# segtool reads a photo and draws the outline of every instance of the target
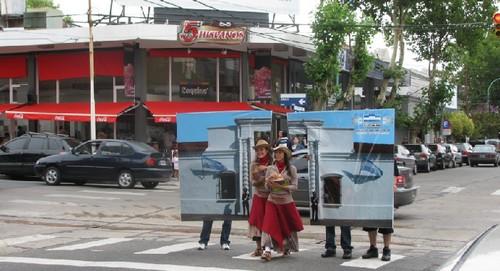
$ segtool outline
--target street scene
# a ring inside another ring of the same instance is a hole
[[[457,271],[497,271],[500,257],[500,1],[459,0],[419,1],[341,0],[0,0],[0,271],[129,270],[186,271],[308,270]]]

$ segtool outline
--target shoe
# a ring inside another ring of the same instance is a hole
[[[230,250],[230,248],[229,244],[225,243],[227,244],[223,244],[221,247],[222,250]]]
[[[383,250],[383,254],[381,258],[382,261],[390,261],[391,259],[391,250],[388,248],[384,248]]]
[[[251,254],[251,257],[258,257],[262,256],[263,250],[258,248]]]
[[[352,251],[350,250],[345,249],[343,254],[342,259],[352,259]]]
[[[207,248],[207,244],[201,243],[199,243],[198,251],[199,250],[205,250]]]
[[[329,249],[331,248],[327,249],[326,249],[324,253],[321,254],[321,257],[324,258],[334,257],[336,256],[336,252],[335,249]]]
[[[378,249],[375,247],[371,246],[363,256],[362,254],[362,257],[363,259],[378,258]]]
[[[271,261],[272,257],[271,255],[271,251],[264,251],[261,257],[261,259],[265,260],[267,262]]]

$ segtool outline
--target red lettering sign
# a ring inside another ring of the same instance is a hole
[[[179,33],[178,38],[181,43],[187,44],[191,44],[199,42],[211,43],[234,44],[241,44],[245,40],[246,34],[246,28],[242,27],[232,27],[232,24],[227,24],[231,27],[225,27],[210,25],[205,25],[200,21],[184,21],[182,25]]]

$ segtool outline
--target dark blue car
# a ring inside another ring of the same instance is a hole
[[[35,172],[49,185],[56,185],[62,182],[73,182],[77,184],[82,185],[89,181],[95,182],[112,183],[116,183],[122,188],[133,188],[137,182],[140,182],[144,188],[151,189],[156,187],[159,183],[168,181],[172,172],[172,167],[170,159],[164,153],[160,153],[150,146],[144,143],[140,142],[120,140],[110,140],[106,139],[89,141],[81,144],[70,151],[56,155],[49,156],[38,160],[35,165]]]

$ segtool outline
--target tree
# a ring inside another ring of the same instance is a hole
[[[27,0],[27,8],[42,8],[46,7],[51,8],[58,8],[58,5],[53,4],[53,0]]]
[[[313,102],[313,109],[318,110],[324,108],[329,98],[333,97],[338,101],[344,96],[338,82],[338,78],[340,70],[340,63],[339,56],[344,47],[345,41],[348,34],[353,32],[355,23],[354,14],[349,6],[334,0],[322,1],[315,14],[315,19],[312,25],[313,37],[313,41],[316,48],[316,52],[308,61],[305,65],[305,70],[307,75],[313,82],[313,88],[307,93]]]
[[[451,113],[446,116],[451,125],[452,135],[454,139],[460,141],[464,141],[466,137],[472,137],[474,133],[474,122],[465,112],[461,111],[457,111]]]

